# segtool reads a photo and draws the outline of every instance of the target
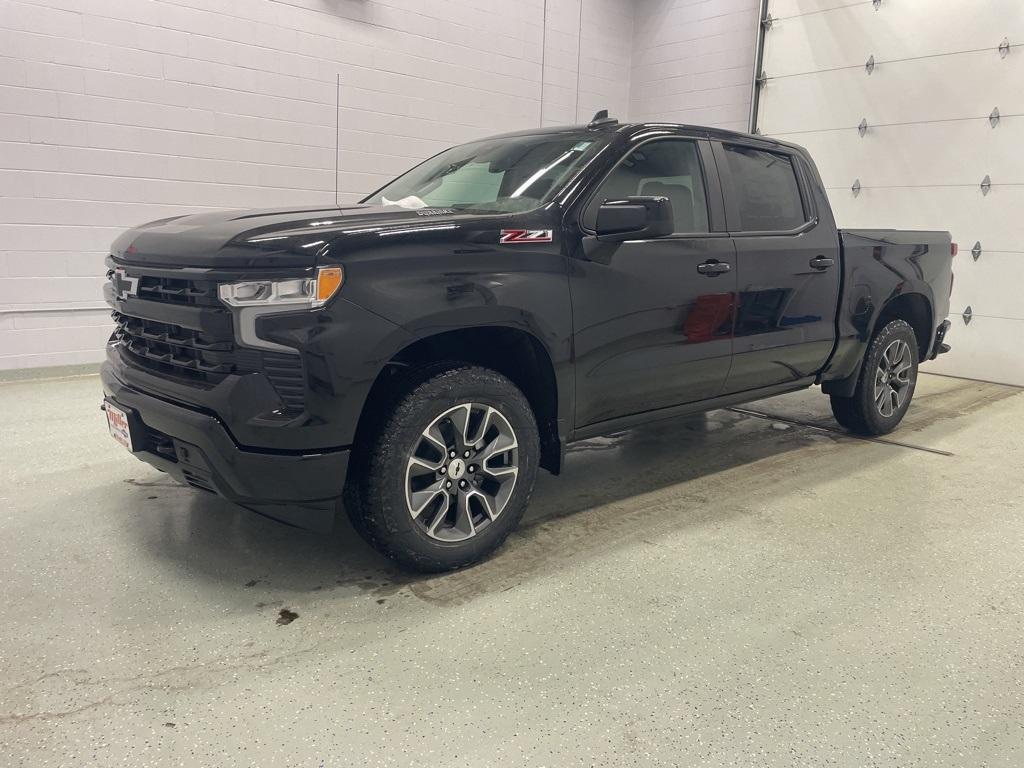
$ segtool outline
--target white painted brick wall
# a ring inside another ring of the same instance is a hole
[[[636,121],[660,120],[718,127],[746,132],[748,124],[759,0],[637,0],[635,9],[629,118]]]
[[[586,121],[600,107],[621,118],[675,120],[741,127],[747,117],[755,0],[280,0],[0,0],[0,369],[98,361],[110,324],[105,310],[27,314],[24,309],[100,306],[104,256],[111,241],[124,229],[148,220],[205,209],[333,203],[352,202],[417,162],[453,143],[507,130]],[[336,111],[336,78],[341,77],[341,109]]]

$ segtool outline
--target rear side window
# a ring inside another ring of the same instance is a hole
[[[740,220],[740,228],[744,231],[782,231],[794,229],[804,224],[806,220],[801,196],[792,160],[789,156],[737,145],[723,145],[733,180]]]

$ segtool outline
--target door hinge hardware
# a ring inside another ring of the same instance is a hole
[[[872,2],[875,12],[879,9],[882,4],[882,0],[872,0]]]
[[[997,49],[1001,58],[1006,58],[1006,57],[1010,51],[1010,44],[1008,38],[1004,37],[1003,41],[999,45]]]
[[[974,261],[978,261],[982,253],[982,247],[980,241],[976,241],[976,242],[972,248],[971,253]]]
[[[861,190],[861,184],[859,179],[860,178],[856,179],[851,187],[852,192],[854,197],[858,196]]]
[[[767,31],[771,29],[773,25],[774,20],[769,12],[762,21],[761,24],[764,30]]]
[[[865,69],[868,75],[870,75],[875,67],[875,59],[872,53],[865,65]]]
[[[1000,114],[998,108],[999,107],[995,107],[990,114],[988,119],[992,128],[996,127],[1000,120]]]
[[[868,128],[868,124],[866,118],[862,118],[862,120],[858,126],[858,133],[862,138],[866,133]]]
[[[965,325],[969,325],[973,318],[973,312],[971,306],[967,306],[961,315]]]
[[[755,82],[760,87],[762,87],[767,83],[768,77],[764,69],[762,69],[758,75]]]
[[[983,195],[987,195],[990,191],[992,184],[990,177],[987,173],[981,182],[980,187]]]

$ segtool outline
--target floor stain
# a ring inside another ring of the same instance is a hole
[[[293,622],[299,615],[299,614],[287,608],[283,608],[279,611],[279,615],[276,621],[276,625],[287,625]]]

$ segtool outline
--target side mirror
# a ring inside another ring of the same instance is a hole
[[[625,240],[657,238],[672,234],[674,230],[674,219],[671,202],[666,196],[634,196],[618,200],[608,200],[601,205],[598,211],[596,226],[597,239],[606,242],[620,242]]]

